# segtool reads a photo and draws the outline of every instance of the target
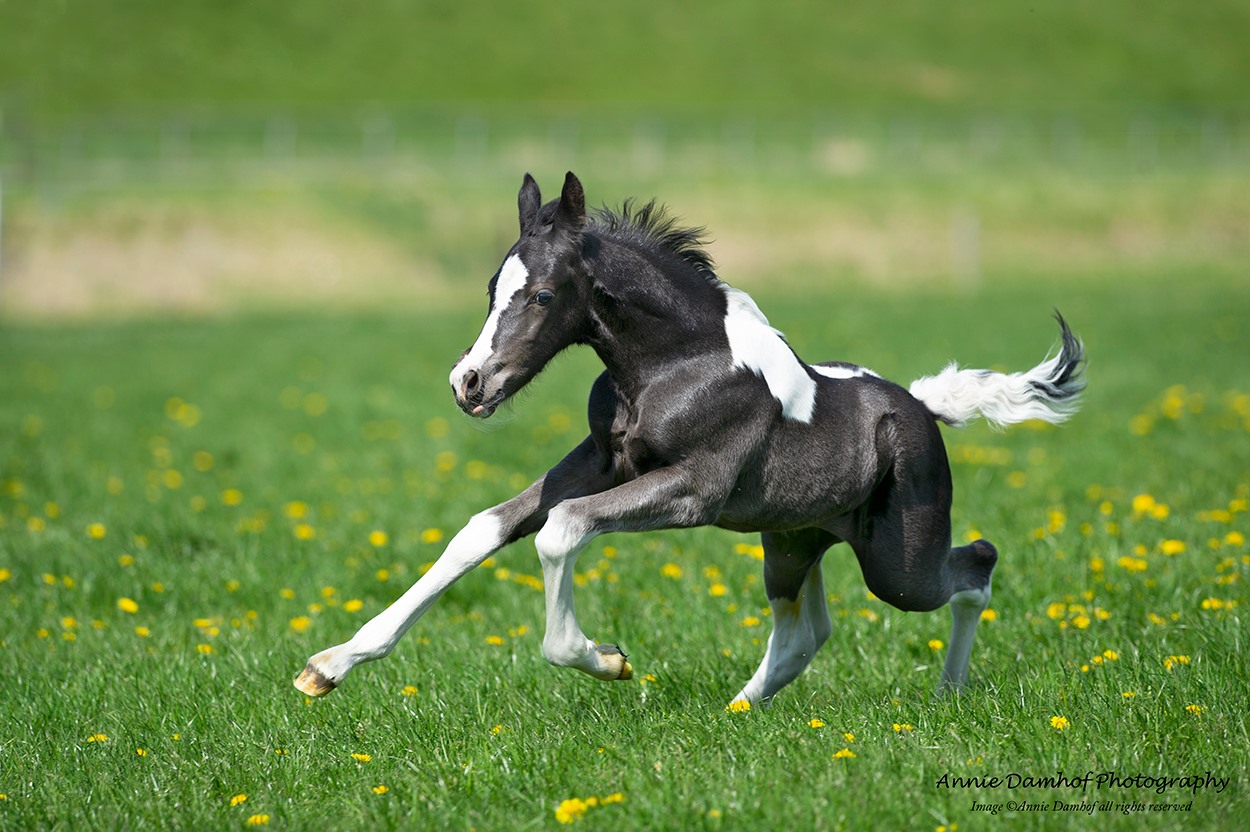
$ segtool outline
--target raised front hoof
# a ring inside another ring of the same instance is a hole
[[[325,696],[336,688],[336,684],[312,666],[312,664],[308,664],[300,674],[293,681],[294,687],[307,695],[315,697]]]
[[[617,646],[610,644],[595,645],[595,650],[606,672],[598,677],[608,681],[627,680],[632,679],[633,673],[632,665],[628,662],[627,657]]]

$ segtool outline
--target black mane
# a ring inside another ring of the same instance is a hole
[[[652,200],[640,206],[630,197],[617,210],[604,206],[594,212],[591,219],[594,228],[624,242],[632,242],[646,249],[666,251],[678,257],[710,282],[719,283],[712,258],[704,247],[707,242],[705,227],[685,227],[662,205]]]

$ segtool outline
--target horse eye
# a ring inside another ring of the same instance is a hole
[[[554,295],[551,291],[543,289],[536,293],[534,297],[534,302],[541,306],[544,306],[550,303],[554,299]]]

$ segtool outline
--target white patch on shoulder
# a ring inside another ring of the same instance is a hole
[[[496,284],[493,303],[487,319],[478,337],[469,351],[452,369],[449,380],[453,388],[458,390],[462,379],[471,370],[479,370],[486,362],[492,354],[494,337],[503,311],[509,307],[516,294],[523,290],[527,282],[529,273],[519,256],[514,254],[503,263]]]
[[[856,366],[829,366],[811,365],[811,368],[820,375],[833,379],[851,379],[866,376],[880,378],[878,374],[868,368]]]
[[[808,374],[806,365],[798,359],[779,331],[770,326],[767,319],[750,296],[743,291],[724,285],[723,289],[728,299],[728,305],[725,326],[734,366],[750,370],[764,379],[773,397],[779,401],[785,418],[807,423],[811,421],[815,405],[816,381]]]

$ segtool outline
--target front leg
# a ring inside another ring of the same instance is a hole
[[[633,670],[626,657],[614,644],[596,644],[582,632],[575,614],[573,593],[575,560],[586,544],[598,534],[619,531],[638,531],[699,526],[713,522],[719,514],[719,501],[698,485],[717,481],[717,477],[699,477],[677,466],[655,471],[602,493],[566,500],[552,508],[535,541],[544,575],[547,622],[543,645],[544,656],[554,665],[573,667],[601,680],[630,679]]]
[[[435,564],[408,590],[384,611],[362,626],[349,641],[326,649],[311,657],[302,673],[294,680],[295,687],[312,697],[325,695],[339,685],[356,665],[387,656],[402,637],[440,596],[458,579],[479,565],[500,548],[539,529],[552,506],[569,497],[592,494],[611,485],[604,455],[591,439],[587,438],[557,466],[515,498],[478,514],[451,540]]]

